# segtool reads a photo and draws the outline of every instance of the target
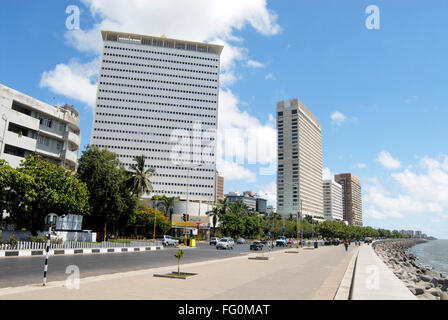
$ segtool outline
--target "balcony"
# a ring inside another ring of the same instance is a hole
[[[36,149],[36,140],[32,138],[23,135],[19,135],[18,133],[7,131],[5,135],[5,144],[7,144],[19,147],[23,149],[28,150],[34,152]]]
[[[80,136],[70,131],[69,130],[67,138],[68,140],[68,141],[75,145],[78,149],[80,145]]]
[[[20,165],[21,161],[25,159],[22,157],[17,156],[5,153],[2,153],[2,159],[6,160],[11,167],[16,168]]]
[[[72,162],[76,164],[78,160],[78,157],[77,153],[76,153],[72,151],[67,150],[66,152],[65,159]]]

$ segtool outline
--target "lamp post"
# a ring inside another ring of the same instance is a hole
[[[54,213],[51,213],[46,216],[45,221],[45,225],[48,226],[48,231],[46,249],[46,255],[44,267],[43,286],[47,285],[46,284],[46,282],[48,267],[48,260],[51,237],[52,227],[56,224],[58,216]]]
[[[189,188],[190,182],[189,184],[190,176],[190,169],[197,168],[202,166],[202,164],[196,164],[198,165],[194,165],[186,166],[187,170],[187,193],[186,200],[187,200],[185,225],[185,235],[184,244],[186,247],[187,243],[187,220],[189,208]],[[176,164],[177,167],[183,167],[179,164]]]
[[[2,117],[2,118],[5,122],[5,125],[2,138],[2,146],[0,150],[0,155],[1,157],[4,147],[4,143],[6,131],[8,120],[7,116],[5,115],[7,114],[3,114]]]
[[[156,195],[155,204],[154,220],[154,228],[153,237],[153,241],[155,241],[156,227],[156,220],[157,204],[157,197]]]

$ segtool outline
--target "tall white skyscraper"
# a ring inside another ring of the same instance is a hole
[[[338,183],[333,180],[324,180],[323,183],[324,212],[324,217],[326,220],[330,220],[343,221],[343,199],[342,186]]]
[[[155,169],[152,181],[154,190],[153,194],[187,198],[187,187],[190,200],[213,202],[215,198],[216,140],[220,63],[221,46],[166,38],[107,31],[102,31],[103,47],[91,144],[116,152],[127,169],[134,162],[132,158],[142,155],[146,157],[146,165]]]
[[[278,155],[277,188],[277,199],[278,213],[286,215],[297,213],[302,207],[302,212],[304,216],[308,215],[318,219],[324,219],[323,208],[322,175],[322,152],[321,129],[320,123],[314,115],[297,99],[277,102]]]

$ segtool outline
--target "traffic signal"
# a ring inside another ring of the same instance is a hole
[[[189,221],[189,214],[186,214],[186,221]]]
[[[185,221],[186,221],[186,214],[183,214],[183,216],[182,220]]]

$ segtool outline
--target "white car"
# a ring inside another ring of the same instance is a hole
[[[219,239],[216,245],[216,249],[233,249],[234,247],[234,240],[231,238],[223,238]]]
[[[176,240],[172,237],[173,236],[165,235],[157,238],[157,240],[161,241],[164,246],[177,246],[178,244],[178,240]]]

